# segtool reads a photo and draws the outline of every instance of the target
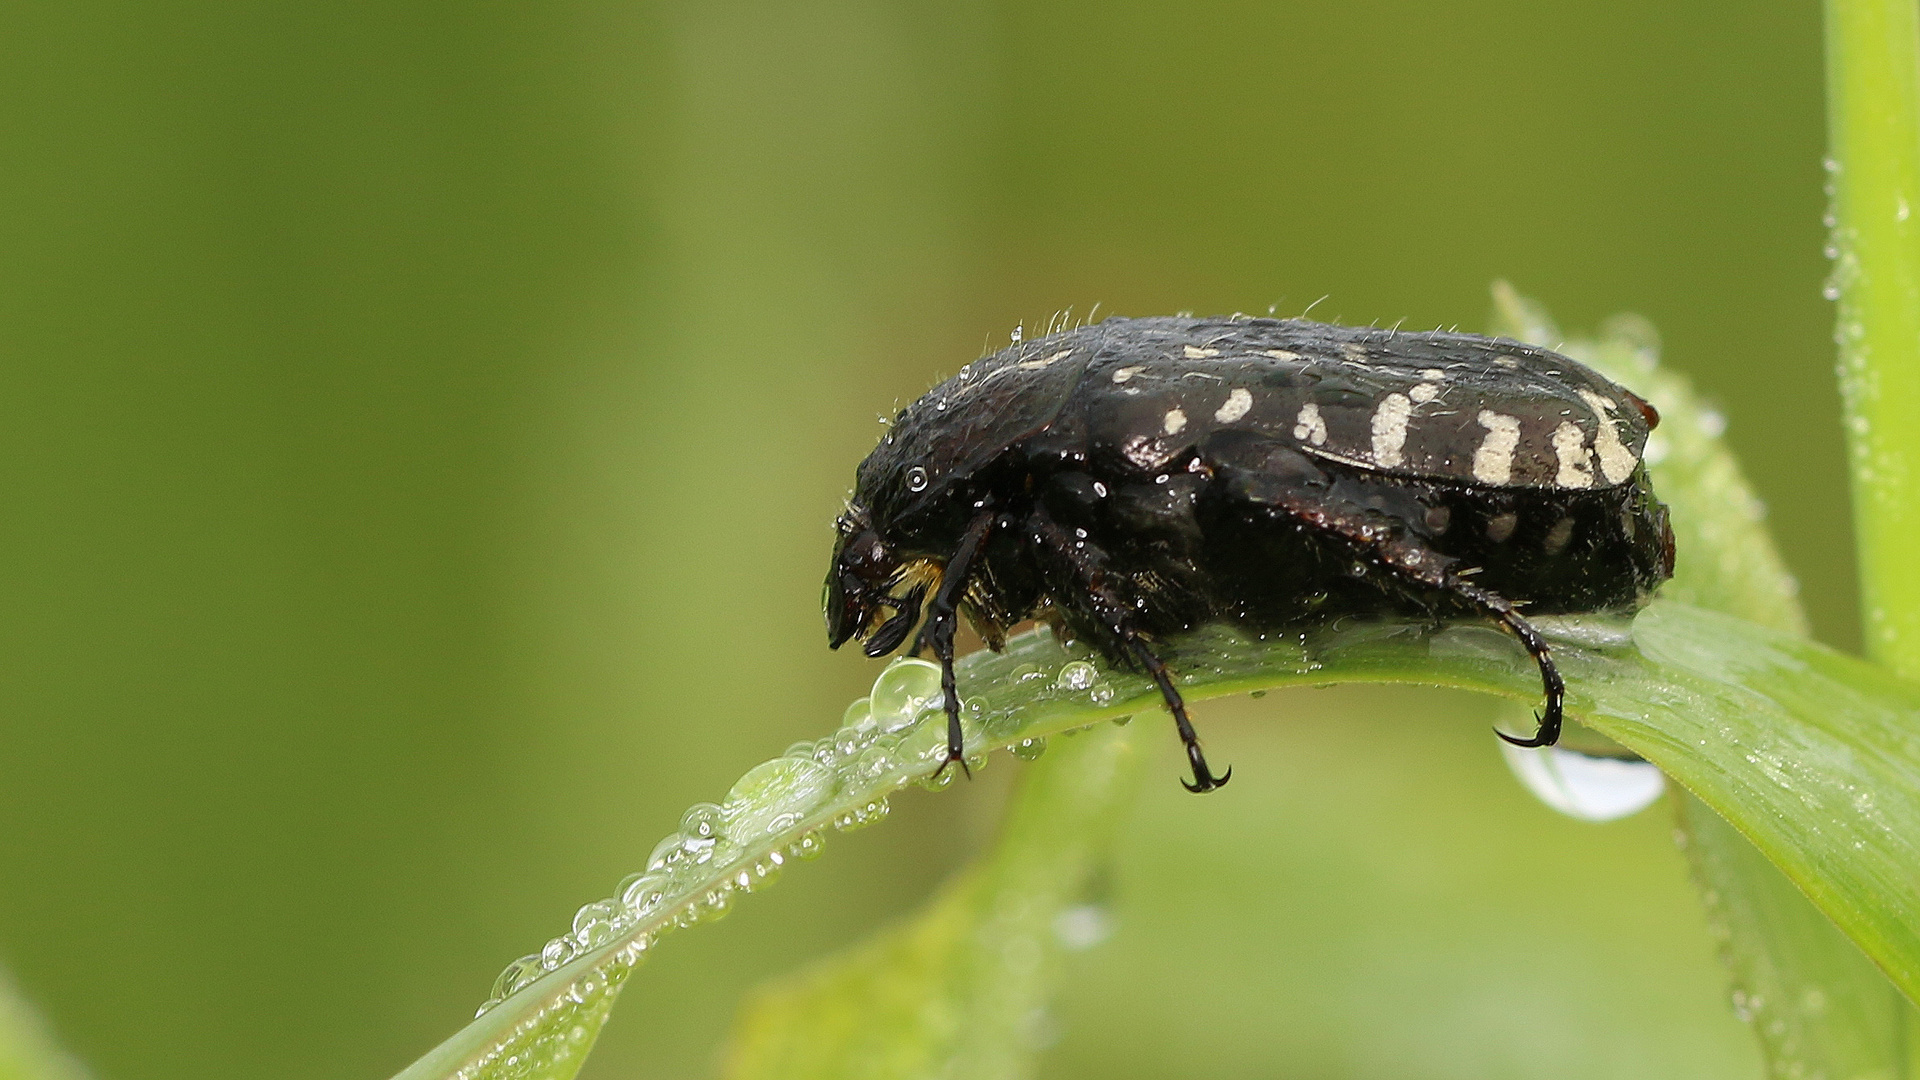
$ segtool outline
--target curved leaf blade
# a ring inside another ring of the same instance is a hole
[[[1860,1080],[1904,1074],[1904,1025],[1913,1007],[1827,917],[1733,827],[1684,789],[1676,793],[1677,835],[1686,854],[1731,982],[1734,1012],[1749,1023],[1772,1069],[1784,1075],[1817,1075]],[[1624,315],[1609,321],[1598,340],[1564,340],[1543,309],[1502,282],[1494,286],[1496,332],[1562,350],[1645,396],[1664,416],[1646,454],[1656,488],[1673,509],[1673,527],[1681,559],[1662,595],[1803,636],[1809,631],[1797,590],[1764,525],[1764,509],[1723,438],[1724,425],[1682,376],[1659,366],[1657,334],[1644,320]]]
[[[1920,862],[1912,838],[1920,837],[1920,689],[1809,641],[1677,603],[1656,601],[1623,635],[1614,627],[1564,624],[1557,651],[1570,685],[1569,712],[1654,762],[1741,830],[1910,995],[1920,991]],[[665,928],[701,921],[751,866],[838,821],[854,825],[862,808],[880,806],[888,792],[931,775],[939,759],[940,722],[929,709],[895,746],[854,758],[821,806],[680,875],[660,903],[615,936],[513,995],[403,1073],[402,1078],[569,1077],[577,1070],[621,983]],[[1416,683],[1474,689],[1531,702],[1538,693],[1536,672],[1517,644],[1487,627],[1346,621],[1302,636],[1253,642],[1219,630],[1193,636],[1177,652],[1185,692],[1194,700],[1289,685],[1355,681]],[[1014,639],[1005,654],[978,653],[963,663],[962,686],[982,691],[970,704],[969,750],[983,751],[1159,706],[1150,683],[1127,672],[1104,672],[1097,681],[1060,677],[1067,665],[1089,663],[1038,630]],[[750,806],[742,810],[756,820],[777,820],[776,807]]]

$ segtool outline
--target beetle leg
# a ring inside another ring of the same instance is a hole
[[[1469,603],[1519,640],[1539,668],[1545,699],[1544,713],[1536,714],[1537,728],[1535,735],[1522,739],[1496,730],[1496,734],[1513,745],[1532,748],[1555,745],[1563,723],[1564,683],[1545,640],[1505,597],[1472,584],[1447,568],[1448,560],[1403,537],[1384,539],[1352,522],[1318,509],[1280,504],[1276,507],[1307,527],[1340,536],[1357,545],[1380,567],[1418,586],[1445,592]]]
[[[1516,613],[1511,602],[1486,590],[1452,579],[1448,590],[1474,604],[1519,639],[1539,668],[1545,696],[1545,712],[1536,715],[1537,729],[1533,737],[1523,738],[1512,736],[1496,728],[1495,733],[1506,742],[1519,747],[1550,747],[1557,742],[1563,725],[1564,683],[1545,641],[1532,625]]]
[[[1544,713],[1536,713],[1537,731],[1529,738],[1514,737],[1495,729],[1495,733],[1505,741],[1519,747],[1546,747],[1556,744],[1562,728],[1565,686],[1546,641],[1530,623],[1518,614],[1512,602],[1498,594],[1471,584],[1447,570],[1435,566],[1431,553],[1412,549],[1403,542],[1375,545],[1374,553],[1385,568],[1420,585],[1445,591],[1471,604],[1518,639],[1535,663],[1540,673],[1545,700]]]
[[[1156,685],[1174,719],[1194,775],[1194,782],[1180,781],[1192,793],[1205,793],[1223,786],[1231,779],[1232,767],[1217,777],[1211,772],[1189,718],[1183,698],[1174,685],[1166,665],[1139,635],[1127,606],[1104,582],[1105,574],[1094,558],[1043,510],[1036,510],[1028,522],[1033,538],[1069,566],[1107,629],[1116,635]]]
[[[954,667],[954,641],[959,601],[965,594],[972,565],[991,532],[997,517],[996,511],[986,510],[975,516],[964,533],[959,547],[945,564],[940,583],[929,606],[928,620],[920,642],[932,649],[940,665],[943,702],[948,721],[947,757],[933,775],[938,776],[949,766],[956,763],[971,777],[964,759],[963,733]]]

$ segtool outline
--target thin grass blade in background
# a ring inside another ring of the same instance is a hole
[[[11,978],[0,971],[0,1080],[87,1080],[89,1072],[58,1046],[41,1016],[22,999]]]
[[[1920,677],[1920,560],[1916,560],[1916,537],[1920,537],[1920,219],[1920,46],[1920,18],[1913,0],[1828,0],[1826,7],[1830,155],[1828,159],[1832,271],[1826,294],[1839,303],[1836,337],[1848,442],[1868,654],[1908,677]]]

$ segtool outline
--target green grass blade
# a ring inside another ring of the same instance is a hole
[[[1911,1008],[1866,957],[1736,830],[1689,793],[1676,797],[1679,833],[1732,985],[1734,1011],[1749,1022],[1774,1073],[1857,1078],[1901,1076],[1902,1015]],[[1808,629],[1795,587],[1767,533],[1757,498],[1744,478],[1711,413],[1684,378],[1658,367],[1658,343],[1649,325],[1630,317],[1615,319],[1599,339],[1564,341],[1543,310],[1502,283],[1495,286],[1497,332],[1564,350],[1650,399],[1665,417],[1647,454],[1656,488],[1672,507],[1679,567],[1663,595],[1802,635]]]
[[[1920,566],[1913,557],[1915,536],[1920,534],[1920,322],[1920,98],[1920,19],[1913,0],[1830,0],[1826,5],[1833,271],[1827,292],[1839,302],[1837,329],[1842,395],[1846,413],[1867,647],[1871,655],[1909,677],[1920,677]]]
[[[1650,760],[1732,822],[1910,995],[1920,988],[1920,808],[1920,688],[1797,637],[1677,603],[1656,601],[1624,634],[1616,624],[1544,621],[1569,680],[1569,712]],[[617,928],[579,919],[582,952],[513,994],[406,1071],[402,1077],[569,1077],[577,1070],[621,983],[664,931],[713,918],[791,853],[817,849],[824,828],[875,819],[891,791],[931,775],[940,756],[941,727],[929,693],[901,698],[915,718],[891,734],[865,714],[828,741],[835,753],[807,744],[750,772],[723,808],[695,808],[688,832],[664,842],[657,860],[663,890]],[[1488,627],[1344,621],[1299,637],[1254,642],[1217,629],[1183,641],[1174,657],[1191,700],[1283,686],[1351,681],[1420,683],[1478,690],[1529,702],[1538,696],[1537,674],[1518,645]],[[1103,671],[1040,631],[1013,638],[1004,654],[978,653],[964,660],[960,677],[968,698],[970,752],[1049,736],[1159,706],[1152,684],[1131,673]],[[923,665],[901,660],[881,676],[877,697],[926,686]]]
[[[825,964],[762,989],[745,1005],[735,1029],[724,1077],[733,1080],[894,1080],[934,1076],[956,1080],[1002,1080],[1029,1075],[1063,953],[1076,934],[1096,932],[1103,912],[1087,902],[1088,884],[1107,854],[1121,809],[1137,788],[1142,766],[1136,727],[1101,726],[1057,741],[1048,757],[1027,769],[996,847],[971,870],[948,884],[920,914]]]
[[[20,995],[9,977],[0,972],[0,1080],[84,1080],[89,1074],[79,1063],[59,1048],[40,1016]]]

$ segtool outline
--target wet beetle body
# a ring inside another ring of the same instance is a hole
[[[1406,333],[1291,320],[1181,317],[1111,320],[1027,341],[976,362],[899,413],[883,443],[861,464],[825,590],[833,646],[858,637],[873,657],[898,649],[927,612],[916,648],[931,648],[943,667],[951,762],[960,758],[960,732],[952,660],[957,616],[962,613],[997,648],[1011,624],[1037,615],[1156,681],[1179,727],[1200,792],[1226,782],[1207,766],[1157,644],[1197,625],[1226,621],[1256,633],[1294,629],[1347,614],[1489,619],[1520,638],[1540,667],[1546,703],[1537,734],[1520,745],[1551,745],[1560,728],[1562,685],[1546,645],[1521,614],[1632,611],[1673,572],[1672,536],[1640,459],[1657,414],[1636,396],[1562,355],[1510,341],[1453,333]]]

